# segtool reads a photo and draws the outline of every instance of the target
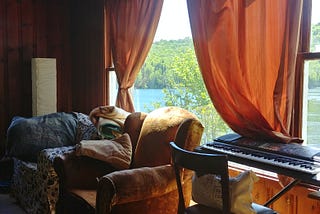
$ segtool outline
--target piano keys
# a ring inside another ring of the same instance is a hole
[[[205,150],[206,149],[229,155],[231,155],[259,162],[270,164],[276,166],[299,171],[312,174],[316,174],[320,172],[320,163],[313,161],[309,161],[281,155],[262,151],[253,150],[249,148],[245,148],[218,142],[211,142],[213,143],[208,143],[202,146]]]
[[[262,141],[256,141],[251,139],[245,138],[237,134],[229,134],[220,137],[214,140],[213,142],[207,143],[201,146],[204,149],[226,154],[230,156],[234,156],[245,159],[268,164],[288,169],[289,170],[293,170],[311,174],[316,174],[320,172],[320,149],[304,146],[295,143],[289,144],[277,143]]]

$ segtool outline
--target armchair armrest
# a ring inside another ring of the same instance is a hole
[[[96,208],[97,213],[108,213],[113,205],[117,204],[121,204],[130,202],[143,200],[149,198],[160,196],[170,192],[177,189],[174,171],[172,165],[161,165],[163,166],[151,167],[146,167],[124,170],[111,173],[104,176],[100,178],[97,191]]]
[[[53,167],[53,162],[54,158],[58,155],[70,153],[74,150],[74,146],[66,146],[64,147],[51,148],[45,149],[40,151],[37,162],[37,175],[33,175],[39,177],[36,179],[37,185],[36,183],[36,188],[41,191],[42,196],[37,198],[34,200],[39,200],[44,204],[48,203],[50,211],[55,210],[56,204],[58,200],[59,192],[59,188],[58,177]],[[33,190],[36,192],[38,190]],[[41,200],[46,200],[42,202]]]
[[[41,151],[40,152],[39,154],[37,164],[38,162],[38,167],[40,167],[42,171],[43,170],[51,168],[53,169],[53,164],[55,157],[56,157],[60,155],[65,155],[71,153],[75,150],[75,146],[63,146],[65,147],[48,148]]]

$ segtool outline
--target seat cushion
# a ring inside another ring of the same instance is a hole
[[[73,189],[69,189],[64,195],[63,200],[60,201],[59,204],[57,212],[60,213],[79,213],[94,214],[95,212],[95,208],[96,190],[91,190]]]
[[[206,206],[204,205],[196,204],[191,206],[187,208],[186,207],[185,213],[188,214],[221,214],[223,213],[222,210],[215,208]]]

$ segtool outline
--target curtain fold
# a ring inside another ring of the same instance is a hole
[[[106,0],[106,7],[110,9],[106,15],[106,21],[110,27],[109,32],[111,50],[119,88],[116,100],[116,106],[120,107],[129,112],[134,112],[134,107],[131,94],[129,90],[133,85],[140,69],[142,66],[152,45],[159,20],[163,3],[163,0],[152,0],[148,1],[140,0],[132,0],[128,1],[122,0]]]
[[[293,112],[295,69],[302,5],[302,0],[201,0],[197,1],[187,0],[191,28],[195,50],[200,68],[207,90],[215,108],[232,130],[244,136],[253,138],[274,140],[286,143],[295,141],[301,143],[301,139],[291,136],[289,132],[291,119]]]

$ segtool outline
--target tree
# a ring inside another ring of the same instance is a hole
[[[152,72],[149,73],[149,80],[153,81],[154,78],[159,78],[165,80],[163,91],[165,95],[164,100],[166,106],[180,106],[194,113],[200,120],[205,127],[205,129],[202,142],[207,142],[230,131],[230,129],[215,110],[209,97],[202,78],[194,51],[192,41],[191,39],[186,39],[184,40],[173,41],[167,42],[161,41],[161,45],[157,44],[155,47],[156,49],[160,47],[159,52],[154,52],[154,48],[150,53],[145,64],[145,68],[152,62],[157,65],[161,62],[164,69],[161,77],[154,68]],[[165,59],[161,60],[158,57],[165,49],[167,45],[168,47],[165,52],[167,57]],[[159,108],[161,105],[160,101],[152,103],[153,108]],[[145,70],[141,72],[148,72]]]
[[[312,25],[311,30],[312,35],[311,39],[312,37],[311,46],[311,51],[319,51],[319,47],[316,46],[320,46],[320,23],[316,23],[318,24]]]
[[[309,79],[308,88],[311,88],[320,87],[320,61],[318,60],[314,60],[316,61],[310,61],[309,64],[309,70],[308,68],[309,74]],[[312,33],[310,49],[314,52],[315,51],[320,51],[320,23],[315,24],[317,25],[312,25],[312,28],[311,33]]]

